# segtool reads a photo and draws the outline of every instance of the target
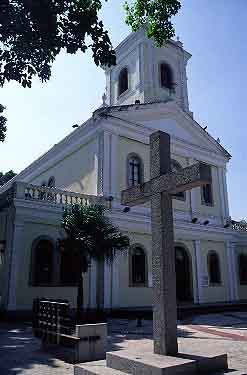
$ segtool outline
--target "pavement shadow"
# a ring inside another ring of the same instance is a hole
[[[193,318],[191,320],[187,322],[188,324],[197,325],[205,325],[209,328],[224,328],[228,330],[243,330],[247,332],[247,317],[238,316],[237,314],[231,313],[223,313],[219,314],[216,314],[200,315]]]
[[[109,349],[107,350],[116,351],[121,350],[125,347],[124,343],[128,340],[134,341],[145,340],[145,339],[152,340],[153,338],[152,322],[148,321],[143,321],[143,327],[136,327],[135,322],[131,321],[123,320],[121,321],[120,319],[116,321],[110,321],[108,327],[108,337]],[[187,330],[178,327],[177,331],[178,337],[185,338],[193,338],[195,334],[191,331]]]
[[[10,325],[0,323],[0,375],[11,375],[24,374],[26,369],[28,374],[31,373],[31,368],[35,372],[34,368],[37,364],[40,368],[40,373],[43,374],[42,366],[46,366],[49,367],[51,372],[55,369],[60,367],[54,362],[57,361],[47,353],[41,350],[41,345],[40,341],[33,337],[31,326],[25,325]]]

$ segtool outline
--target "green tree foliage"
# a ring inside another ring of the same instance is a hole
[[[0,142],[3,142],[5,138],[7,129],[6,124],[7,120],[4,116],[0,115]],[[5,107],[4,106],[0,104],[0,114],[4,111]]]
[[[0,172],[0,186],[4,185],[6,183],[11,179],[16,176],[16,172],[15,174],[12,170],[9,171],[4,174],[3,172]]]
[[[81,271],[78,276],[77,316],[79,320],[81,308],[83,302],[83,273],[87,272],[91,259],[102,261],[105,259],[111,262],[117,252],[126,250],[129,246],[129,238],[121,233],[117,227],[113,225],[111,221],[106,215],[104,207],[99,205],[78,205],[76,204],[66,209],[63,216],[62,227],[66,234],[65,240],[60,241],[60,246],[62,246],[65,251],[75,252],[77,256]]]
[[[90,48],[92,52],[95,65],[115,65],[116,57],[108,33],[99,17],[99,13],[105,0],[0,0],[0,87],[7,81],[17,81],[24,87],[31,87],[32,81],[35,75],[43,82],[49,80],[51,75],[51,67],[57,55],[63,50],[70,54],[74,54],[78,51],[84,52]],[[148,24],[147,35],[155,40],[158,45],[162,45],[165,41],[174,35],[174,29],[170,18],[177,13],[181,5],[179,0],[134,0],[131,5],[125,4],[126,14],[126,22],[131,26],[133,31],[137,31],[141,27]],[[0,123],[0,141],[4,141],[6,129],[2,119]]]
[[[141,27],[146,26],[147,28],[147,34],[149,38],[153,38],[158,46],[162,46],[164,42],[171,38],[175,35],[175,30],[171,21],[172,16],[176,15],[181,7],[181,0],[136,0],[130,6],[126,1],[125,8],[127,14],[126,23],[131,26],[133,31],[138,31]]]
[[[102,6],[101,0],[2,0],[0,4],[0,84],[3,85],[7,81],[14,80],[22,84],[23,87],[31,87],[32,79],[36,74],[43,81],[47,81],[51,75],[51,65],[59,53],[63,48],[67,53],[74,54],[79,50],[84,52],[90,47],[93,53],[93,58],[96,65],[103,64],[109,64],[111,65],[115,63],[115,55],[107,32],[104,28],[102,21],[98,19],[98,14]]]

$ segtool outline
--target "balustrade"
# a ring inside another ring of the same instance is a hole
[[[98,203],[106,205],[108,200],[107,197],[82,194],[59,189],[42,186],[34,185],[21,182],[15,182],[12,187],[5,192],[0,195],[0,202],[3,201],[2,204],[8,197],[8,201],[14,198],[34,201],[38,201],[55,205],[62,205],[62,206],[74,204],[79,204],[88,205]]]
[[[232,229],[236,231],[243,232],[247,232],[247,223],[244,222],[240,222],[232,221]]]
[[[36,200],[43,201],[48,203],[65,205],[78,204],[88,205],[88,204],[104,202],[104,198],[96,196],[77,193],[66,191],[54,188],[50,188],[42,186],[30,185],[25,186],[24,200]]]

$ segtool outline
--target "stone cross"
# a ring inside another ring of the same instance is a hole
[[[210,166],[200,162],[176,172],[171,172],[170,142],[170,138],[169,134],[159,131],[150,135],[150,173],[151,179],[147,182],[132,187],[122,192],[121,204],[129,206],[139,205],[151,200],[152,255],[153,293],[154,296],[153,305],[153,327],[154,353],[164,355],[176,355],[178,351],[177,336],[177,314],[176,291],[176,280],[173,223],[172,195],[206,184],[211,183],[211,171]]]

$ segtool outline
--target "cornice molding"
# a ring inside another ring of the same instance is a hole
[[[145,116],[147,120],[149,116],[153,120],[153,113],[158,114],[164,118],[172,118],[182,124],[184,117],[190,126],[189,131],[193,134],[198,138],[202,140],[202,143],[206,139],[209,144],[216,150],[214,151],[209,148],[204,147],[205,151],[213,153],[219,158],[223,158],[221,159],[227,161],[231,158],[231,155],[208,133],[185,111],[173,100],[170,100],[165,102],[160,102],[146,103],[137,105],[135,104],[118,106],[114,106],[102,108],[95,111],[93,115],[95,117],[101,116],[105,118],[112,116],[119,117],[119,120],[123,122],[131,122],[137,126],[148,129],[152,131],[154,130],[148,126],[141,123],[142,119],[140,120],[132,121],[123,117],[126,112],[134,113],[135,114]],[[182,139],[180,139],[181,142],[186,142]],[[196,146],[195,143],[191,145]],[[120,119],[122,113],[122,119]]]
[[[235,246],[247,246],[247,233],[234,231],[228,228],[223,228],[222,226],[210,225],[206,226],[193,224],[191,222],[187,222],[175,219],[174,224],[176,239],[185,240],[201,240],[219,242],[224,242],[228,241],[237,245]],[[15,220],[19,223],[29,223],[47,225],[53,225],[55,230],[59,227],[62,216],[62,206],[55,206],[41,202],[37,202],[15,199],[14,202],[16,210],[16,215]],[[108,212],[109,217],[119,226],[122,231],[147,235],[151,235],[151,229],[149,209],[145,208],[141,209],[132,209],[130,213],[126,214],[122,213],[122,206],[118,205]]]
[[[103,121],[102,126],[107,131],[120,136],[124,137],[149,145],[149,136],[156,130],[153,128],[151,128],[145,125],[127,121],[125,119],[115,118],[111,118],[109,117]],[[177,137],[171,136],[171,149],[172,153],[177,154],[184,157],[191,157],[195,158],[195,155],[197,155],[197,160],[203,161],[216,166],[224,167],[228,161],[228,159],[220,154],[204,148],[199,145],[193,144],[183,140]]]

